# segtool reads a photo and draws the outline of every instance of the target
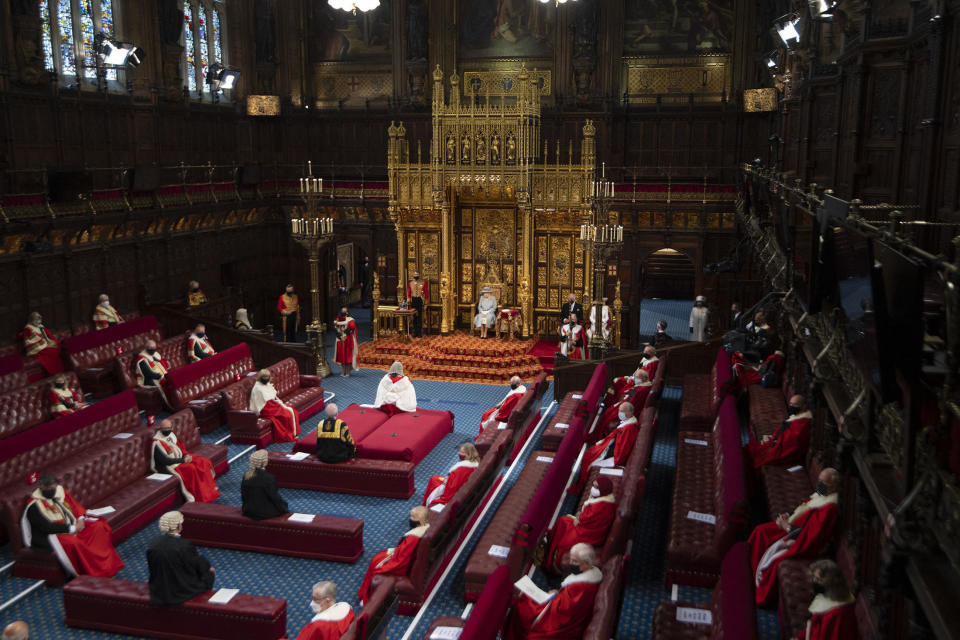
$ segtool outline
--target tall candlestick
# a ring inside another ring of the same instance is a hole
[[[308,175],[311,176],[312,176],[312,161],[309,161],[308,159]]]

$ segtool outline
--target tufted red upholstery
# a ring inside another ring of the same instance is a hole
[[[180,442],[189,452],[211,459],[216,475],[222,475],[229,470],[228,455],[228,446],[210,443],[206,444],[202,442],[199,429],[192,411],[185,409],[170,415],[168,419],[172,425],[172,429]],[[148,451],[148,456],[153,454]]]
[[[231,434],[231,441],[235,443],[254,444],[262,447],[272,443],[272,431],[270,421],[258,418],[248,409],[250,392],[257,379],[254,375],[233,383],[222,389],[223,404]],[[301,375],[294,359],[288,358],[268,367],[272,375],[271,380],[276,388],[278,397],[298,411],[301,421],[318,413],[324,406],[324,393],[320,379],[315,376]]]
[[[514,407],[507,421],[506,429],[513,431],[516,443],[524,439],[531,426],[530,420],[538,414],[537,409],[539,400],[545,392],[547,385],[545,373],[541,373],[528,387],[526,392]],[[474,443],[482,457],[486,451],[498,438],[500,430],[493,426],[483,430]]]
[[[23,360],[19,354],[14,351],[5,355],[0,352],[0,393],[4,393],[21,387],[28,383],[28,376],[27,372],[23,367]]]
[[[198,596],[183,604],[169,607],[155,607],[150,605],[148,583],[133,582],[117,578],[103,578],[79,576],[64,588],[63,595],[66,624],[71,627],[94,629],[130,635],[180,639],[253,640],[277,640],[286,634],[286,600],[275,598],[237,593],[227,604],[209,604],[213,591]]]
[[[681,431],[678,435],[676,474],[667,552],[667,585],[674,583],[705,587],[713,587],[719,574],[721,560],[746,525],[746,496],[738,421],[733,398],[727,397],[722,404],[713,432]],[[714,515],[717,523],[711,524],[687,518],[690,511]],[[688,443],[687,440],[706,440],[707,446]]]
[[[785,467],[765,465],[757,469],[766,501],[767,513],[771,520],[775,520],[780,513],[792,513],[796,506],[808,498],[814,490],[815,481],[821,469],[808,453],[808,465],[795,471],[788,471],[796,466]]]
[[[136,373],[136,361],[141,350],[122,353],[115,361],[117,374],[121,388],[133,390],[137,398],[138,406],[148,414],[153,415],[163,411],[161,396],[158,390],[152,388],[138,387]],[[185,354],[187,337],[185,334],[163,340],[158,342],[158,353],[167,363],[168,371],[176,369],[187,365]]]
[[[615,637],[621,598],[626,577],[626,569],[623,556],[615,555],[601,565],[603,575],[594,604],[593,615],[589,624],[582,635],[583,640],[606,640]]]
[[[207,358],[172,371],[168,375],[168,399],[176,409],[190,408],[194,412],[201,433],[208,433],[221,425],[226,417],[222,408],[222,390],[236,381],[237,376],[243,376],[255,370],[247,343],[242,343]]]
[[[402,614],[411,615],[418,610],[429,588],[443,567],[441,562],[457,541],[496,479],[513,437],[510,430],[499,431],[497,439],[483,456],[478,467],[453,497],[448,505],[439,513],[433,511],[429,513],[431,527],[421,541],[407,575],[397,579],[396,589],[400,599],[399,609]]]
[[[300,461],[292,461],[284,453],[270,452],[269,470],[277,480],[279,486],[324,491],[406,499],[414,494],[414,464],[404,461],[356,459],[336,464],[325,464],[312,456]]]
[[[567,432],[567,428],[557,428],[556,425],[561,424],[569,425],[573,420],[582,395],[581,391],[572,391],[567,393],[561,401],[557,409],[544,430],[541,437],[541,449],[549,451],[556,451]]]
[[[340,640],[371,640],[385,637],[386,626],[397,609],[397,597],[394,589],[395,577],[388,575],[380,575],[373,578],[371,582],[372,592],[354,621],[345,633],[341,636]]]
[[[795,637],[805,627],[810,615],[808,609],[809,605],[813,598],[812,584],[808,576],[809,567],[813,560],[788,558],[779,563],[777,571],[779,605],[778,611],[782,632],[782,637]]]
[[[741,542],[732,546],[724,558],[719,581],[713,591],[711,603],[707,605],[667,601],[661,602],[654,615],[652,637],[656,640],[701,640],[755,640],[758,636],[754,589],[749,560],[749,550],[746,543]],[[681,606],[711,610],[713,620],[710,626],[679,622],[676,618],[677,610]]]
[[[781,388],[764,388],[759,385],[752,385],[747,388],[749,402],[750,424],[754,437],[759,440],[765,435],[772,435],[781,424],[788,416],[786,409],[787,400]]]
[[[95,327],[93,323],[86,323],[75,325],[72,330],[71,335],[75,336],[90,333],[94,331]],[[139,311],[132,311],[119,315],[124,322],[129,322],[140,317]]]
[[[18,389],[6,392],[0,395],[0,415],[2,419],[0,423],[0,439],[7,438],[42,423],[47,422],[53,419],[49,409],[48,396],[51,380],[47,378],[39,381],[24,385]],[[65,372],[68,387],[82,397],[83,393],[76,375],[72,372]]]
[[[114,361],[120,350],[123,354],[130,351],[139,352],[148,339],[160,341],[161,337],[156,318],[152,316],[147,316],[97,331],[72,337],[63,342],[63,348],[72,369],[76,371],[85,389],[96,397],[105,397],[119,390],[120,386],[116,374]]]
[[[243,515],[239,507],[221,504],[192,502],[184,505],[179,509],[184,516],[183,536],[199,545],[351,563],[356,562],[363,553],[363,520],[346,517],[316,515],[311,523],[291,522],[286,515],[264,520],[253,520]]]
[[[731,377],[731,367],[729,357],[721,347],[718,351],[715,362],[709,374],[687,373],[683,379],[683,388],[681,410],[679,425],[679,430],[692,430],[709,431],[714,422],[722,400],[720,391]]]
[[[36,358],[26,356],[23,344],[23,335],[22,330],[17,332],[13,343],[0,347],[0,357],[4,357],[13,354],[20,354],[22,361],[22,367],[27,375],[28,381],[35,381],[47,376],[42,366]],[[55,339],[62,344],[67,339],[72,335],[70,329],[62,329],[51,332]]]

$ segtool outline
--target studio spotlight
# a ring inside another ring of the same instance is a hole
[[[788,14],[778,19],[774,24],[774,28],[780,38],[786,46],[792,48],[799,44],[800,36],[797,27],[800,21],[799,17],[794,14]]]
[[[837,3],[836,0],[809,0],[809,10],[812,17],[816,18],[829,19],[833,17],[832,12]]]
[[[144,51],[131,43],[119,42],[112,39],[104,33],[100,32],[94,36],[94,51],[103,64],[110,67],[121,67],[126,66],[135,67],[139,66],[144,58]]]
[[[778,66],[778,55],[775,51],[770,53],[765,57],[763,62],[765,67],[768,69],[776,69]]]
[[[214,92],[221,90],[231,90],[235,88],[238,79],[240,75],[239,71],[229,69],[225,67],[218,62],[214,62],[208,66],[206,81],[211,87]]]

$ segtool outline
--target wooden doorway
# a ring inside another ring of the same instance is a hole
[[[694,263],[687,255],[680,251],[670,248],[662,248],[648,255],[643,266],[643,277],[641,287],[641,298],[693,299],[694,294],[696,275]]]

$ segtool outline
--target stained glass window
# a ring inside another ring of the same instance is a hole
[[[76,75],[76,66],[74,49],[73,20],[71,0],[58,0],[57,15],[57,22],[60,39],[60,72],[65,75]]]
[[[185,0],[184,5],[184,25],[186,73],[189,91],[196,91],[196,72],[193,29],[193,11],[191,6],[189,0]]]
[[[108,35],[113,35],[113,24],[114,22],[112,6],[112,0],[100,0],[100,14],[101,30]]]
[[[94,57],[94,34],[93,15],[91,5],[92,0],[79,0],[79,18],[82,40],[82,56],[84,68],[84,76],[91,79],[96,78],[96,73]]]
[[[220,14],[218,9],[214,8],[212,12],[212,39],[214,51],[213,54],[213,58],[222,64],[223,60],[221,38]]]
[[[208,41],[207,36],[205,8],[201,5],[196,10],[198,42],[199,63],[201,74],[200,82],[202,91],[209,92],[210,86],[206,83],[206,79],[208,71],[209,57]]]
[[[48,5],[45,2],[40,4],[42,36],[42,41],[45,69],[49,71],[55,71],[54,52],[52,38],[49,9]]]

